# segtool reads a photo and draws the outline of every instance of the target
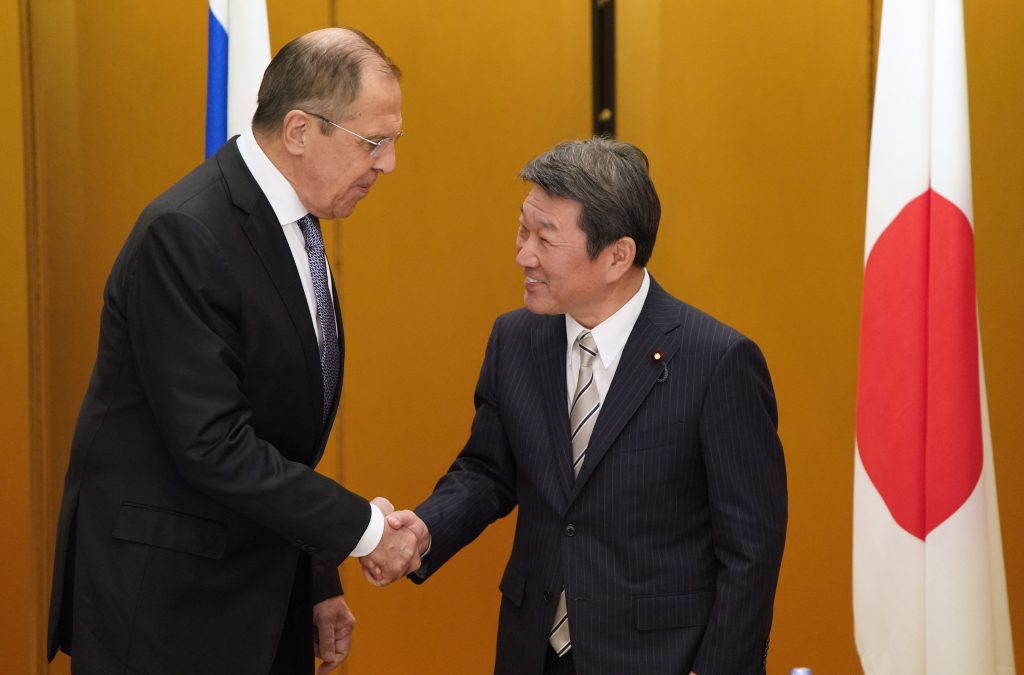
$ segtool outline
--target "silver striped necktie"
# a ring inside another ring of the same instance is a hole
[[[574,476],[578,476],[585,460],[586,452],[601,404],[599,395],[593,375],[593,361],[598,352],[592,333],[584,330],[577,338],[576,344],[580,351],[580,367],[575,391],[569,412]],[[560,658],[571,649],[571,642],[565,592],[564,588],[560,594],[553,625],[549,637],[549,642]]]

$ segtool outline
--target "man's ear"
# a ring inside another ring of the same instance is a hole
[[[634,240],[630,237],[624,236],[612,243],[606,248],[604,253],[608,256],[608,267],[609,281],[616,281],[632,268],[636,255],[636,245]]]
[[[282,143],[289,154],[300,155],[305,153],[311,140],[311,136],[314,132],[313,127],[315,123],[307,114],[299,110],[291,110],[285,115],[280,132]]]

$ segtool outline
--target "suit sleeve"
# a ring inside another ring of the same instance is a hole
[[[409,578],[418,583],[426,579],[463,547],[469,544],[493,521],[508,514],[516,504],[515,489],[516,475],[514,458],[504,428],[498,395],[500,318],[492,330],[474,397],[475,413],[469,440],[448,471],[438,482],[431,496],[414,510],[427,525],[431,534],[431,548],[419,571]]]
[[[707,476],[713,545],[719,565],[714,606],[693,669],[699,675],[764,673],[774,598],[784,545],[787,519],[787,487],[783,452],[777,432],[777,408],[770,378],[763,356],[754,343],[744,338],[731,345],[717,365],[703,404],[700,431]]]
[[[318,558],[312,558],[312,603],[316,604],[327,599],[344,594],[337,566],[326,562]]]
[[[252,414],[241,385],[246,375],[243,350],[245,336],[238,333],[238,318],[244,310],[240,291],[231,274],[231,265],[211,233],[196,219],[177,213],[159,215],[142,235],[127,272],[127,324],[143,387],[163,439],[181,476],[195,489],[236,512],[275,531],[301,549],[335,566],[350,553],[370,520],[369,502],[305,465],[285,459],[277,449],[256,434],[251,422]]]

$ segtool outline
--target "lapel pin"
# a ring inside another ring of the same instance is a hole
[[[668,373],[667,363],[664,362],[664,354],[660,351],[654,351],[652,354],[652,358],[655,363],[661,365],[663,370],[655,382],[660,383],[667,381]]]

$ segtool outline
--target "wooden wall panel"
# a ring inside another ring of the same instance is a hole
[[[977,290],[983,354],[986,377],[1009,598],[1017,671],[1024,670],[1024,451],[1024,361],[1021,357],[1021,345],[1024,340],[1024,303],[1020,300],[1024,283],[1024,161],[1024,91],[1018,84],[1024,80],[1024,5],[1016,0],[975,0],[964,3],[972,152],[974,222],[976,249]]]
[[[787,673],[792,665],[811,665],[816,672],[851,673],[860,671],[853,639],[851,568],[852,471],[858,331],[872,84],[880,2],[847,3],[794,0],[782,4],[688,3],[663,2],[619,3],[619,135],[649,150],[665,209],[662,234],[650,268],[663,284],[743,330],[764,348],[775,381],[790,480],[790,529],[777,602],[769,673]],[[973,129],[979,302],[986,359],[1007,568],[1018,655],[1024,647],[1024,565],[1021,541],[1024,475],[1018,450],[1022,443],[1020,361],[1014,348],[1024,333],[1021,306],[1013,291],[1022,283],[1022,171],[1021,92],[1006,83],[1019,81],[1024,61],[1019,49],[1021,8],[1006,1],[968,2],[967,33]]]
[[[94,0],[28,0],[31,79],[35,108],[36,194],[39,252],[37,275],[41,309],[36,346],[40,351],[40,404],[35,412],[40,420],[40,502],[42,530],[36,533],[39,552],[33,563],[46,583],[35,604],[44,631],[54,532],[72,430],[95,356],[102,287],[116,254],[141,208],[202,160],[204,137],[207,19],[207,4],[169,2],[111,3]],[[327,24],[330,8],[327,2],[274,0],[268,2],[273,50],[298,33]],[[68,660],[61,655],[48,672],[68,672]]]
[[[25,179],[28,160],[25,150],[24,86],[22,50],[25,45],[22,2],[6,1],[0,16],[0,90],[5,94],[0,110],[0,128],[5,130],[7,157],[0,165],[0,201],[4,206],[5,223],[0,228],[0,309],[5,327],[0,333],[0,434],[5,446],[3,467],[0,471],[0,530],[4,536],[4,551],[0,558],[0,598],[3,610],[0,614],[0,671],[8,673],[34,673],[39,661],[37,642],[39,628],[36,551],[36,539],[33,532],[32,456],[29,450],[31,433],[30,416],[28,243]]]
[[[467,439],[472,413],[472,394],[492,321],[500,313],[522,305],[521,274],[514,263],[514,238],[525,187],[515,176],[524,162],[561,139],[589,135],[589,16],[585,2],[534,0],[516,3],[424,3],[407,1],[389,3],[385,12],[375,3],[338,3],[338,23],[358,26],[380,43],[403,69],[403,112],[406,135],[397,147],[397,171],[376,183],[373,193],[341,227],[341,265],[347,348],[342,451],[345,485],[366,495],[384,494],[401,507],[412,507],[425,497]],[[360,621],[349,673],[484,673],[492,670],[499,595],[497,587],[511,544],[513,517],[493,526],[421,588],[404,581],[384,590],[368,587],[352,562],[342,566],[349,602]],[[395,391],[411,387],[400,416],[395,416]]]
[[[637,12],[632,4],[620,3],[620,136],[648,148],[665,210],[651,270],[665,286],[746,333],[762,347],[771,370],[780,407],[780,431],[786,451],[790,498],[790,525],[777,602],[768,671],[782,673],[799,664],[827,673],[856,672],[850,595],[853,425],[869,119],[868,4],[795,0],[783,4],[647,2]]]

